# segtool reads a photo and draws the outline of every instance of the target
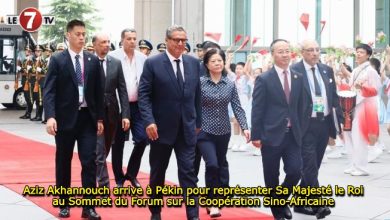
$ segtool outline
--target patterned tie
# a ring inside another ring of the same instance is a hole
[[[77,54],[75,57],[76,63],[76,71],[75,69],[77,80],[79,85],[83,85],[83,83],[82,74],[80,60],[79,62],[80,55]]]
[[[318,80],[317,80],[315,72],[315,67],[313,67],[311,68],[313,75],[314,83],[315,91],[315,95],[317,96],[321,96],[321,91]]]
[[[176,62],[177,68],[176,74],[177,76],[177,80],[181,93],[183,90],[183,86],[184,82],[182,74],[180,67],[180,59],[175,59],[177,60],[173,60]]]
[[[288,80],[288,74],[287,70],[285,70],[283,71],[284,77],[284,91],[286,98],[288,104],[289,102],[290,94],[290,90]]]

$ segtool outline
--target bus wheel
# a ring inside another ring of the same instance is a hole
[[[24,95],[23,89],[21,88],[19,88],[14,94],[13,101],[14,107],[18,109],[25,109],[27,105]]]

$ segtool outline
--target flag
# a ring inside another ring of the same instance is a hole
[[[307,13],[302,13],[300,19],[301,24],[304,26],[305,30],[307,30],[309,25],[309,14]]]
[[[234,41],[234,45],[235,44],[241,40],[242,36],[243,35],[238,34],[238,36],[237,34]]]
[[[221,33],[209,32],[205,32],[204,35],[208,37],[209,37],[214,40],[215,40],[218,44],[221,37]]]
[[[268,51],[264,49],[262,49],[258,51],[259,54],[264,55],[268,53]]]
[[[326,22],[325,20],[321,20],[320,22],[321,26],[321,29],[320,34],[321,34],[325,26]]]
[[[235,51],[237,51],[244,48],[246,46],[250,39],[250,36],[246,36],[244,40],[243,41],[243,42],[240,47]]]

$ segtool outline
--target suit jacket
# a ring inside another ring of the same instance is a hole
[[[201,126],[200,82],[199,71],[199,61],[191,56],[183,55],[184,77],[184,83],[183,94],[180,91],[176,76],[169,59],[166,53],[162,53],[148,58],[145,62],[144,68],[139,86],[138,102],[142,118],[145,122],[147,126],[153,123],[157,125],[159,137],[157,141],[162,144],[166,144],[171,145],[175,143],[180,127],[181,122],[184,130],[184,137],[187,144],[194,145],[196,142],[196,137],[195,130]]]
[[[291,77],[290,102],[288,105],[283,88],[274,66],[273,68],[262,74],[256,78],[253,94],[252,111],[252,140],[261,140],[262,144],[270,146],[280,146],[286,133],[286,129],[288,124],[288,117],[290,120],[292,130],[296,143],[300,146],[302,142],[301,121],[303,114],[302,104],[304,103],[303,78],[302,74],[290,69]]]
[[[333,70],[332,68],[324,64],[318,63],[317,66],[324,83],[326,91],[327,99],[328,104],[330,113],[332,118],[332,121],[329,121],[329,133],[332,138],[336,138],[336,129],[334,121],[334,117],[337,117],[337,121],[340,123],[343,123],[343,118],[341,109],[339,103],[339,99],[337,93]],[[312,112],[313,104],[311,96],[311,92],[306,70],[304,65],[303,60],[291,66],[294,70],[303,74],[306,99],[307,101],[304,106],[304,118],[302,122],[302,128],[303,136],[307,132]],[[336,111],[336,115],[333,114],[333,107]]]
[[[44,105],[45,115],[48,119],[54,117],[57,121],[57,126],[58,130],[72,130],[76,124],[79,108],[79,102],[78,85],[75,70],[68,50],[63,51],[52,55],[44,87]],[[98,58],[92,54],[83,51],[84,73],[84,96],[87,103],[89,112],[94,122],[98,120],[103,120],[103,89],[101,81],[101,72]]]
[[[122,68],[121,61],[107,54],[106,59],[106,73],[104,78],[103,76],[104,94],[104,104],[107,110],[106,119],[111,122],[117,123],[119,119],[120,121],[119,114],[119,106],[117,98],[116,91],[118,91],[118,97],[119,95],[121,113],[122,119],[126,118],[130,119],[130,109],[128,99],[128,95],[125,81]]]

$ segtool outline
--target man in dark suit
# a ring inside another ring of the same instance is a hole
[[[154,191],[157,186],[163,186],[165,179],[165,173],[168,166],[172,150],[174,150],[176,155],[178,168],[178,174],[180,186],[184,188],[192,187],[196,187],[197,178],[194,172],[194,164],[196,137],[196,132],[201,124],[199,61],[189,55],[182,55],[187,39],[187,35],[183,27],[174,25],[167,29],[166,34],[166,40],[167,48],[166,52],[151,57],[146,60],[139,87],[139,105],[142,117],[146,124],[146,133],[151,140],[150,159],[149,158],[151,168],[150,185]],[[198,219],[198,211],[197,198],[194,196],[189,196],[197,202],[192,206],[186,206],[187,218],[193,220]],[[157,206],[148,206],[152,214],[152,219],[161,219],[160,215],[161,207]],[[161,198],[162,194],[156,195],[155,190],[151,198]]]
[[[266,187],[274,188],[279,185],[279,178],[280,160],[282,159],[284,164],[285,178],[281,186],[288,188],[290,193],[293,186],[297,184],[301,177],[301,169],[302,165],[301,154],[301,137],[302,137],[300,124],[303,116],[302,106],[304,102],[303,85],[303,75],[288,68],[291,57],[290,45],[285,39],[278,39],[273,41],[270,48],[274,61],[274,67],[256,78],[253,94],[252,115],[252,140],[255,147],[261,148],[264,176]],[[272,212],[275,219],[291,219],[292,215],[287,205],[279,207],[271,207]],[[271,197],[281,199],[287,199],[289,195],[281,196],[272,192]]]
[[[319,62],[320,54],[320,48],[317,42],[313,40],[306,40],[302,42],[301,51],[303,60],[293,65],[292,69],[303,74],[304,80],[305,95],[307,96],[307,101],[305,111],[305,116],[302,125],[302,132],[303,136],[302,149],[303,171],[300,186],[305,187],[319,187],[318,176],[319,169],[328,143],[329,137],[336,138],[336,128],[333,117],[337,117],[337,122],[342,122],[342,114],[340,109],[338,96],[336,90],[336,83],[334,79],[334,74],[332,68]],[[323,218],[331,213],[329,207],[321,207],[297,206],[293,208],[295,212],[311,215],[315,215],[319,218]],[[337,124],[337,128],[341,127]],[[333,115],[337,112],[339,114]]]
[[[74,145],[77,140],[79,157],[82,165],[82,186],[86,188],[91,188],[96,187],[96,143],[97,135],[103,134],[103,90],[101,81],[102,73],[99,66],[98,58],[92,54],[83,51],[83,47],[85,42],[85,23],[79,20],[73,20],[68,23],[66,28],[67,32],[66,35],[69,42],[69,49],[54,54],[51,59],[44,87],[44,104],[45,114],[48,120],[46,127],[48,133],[55,136],[56,148],[56,186],[68,188],[71,186],[71,163]],[[100,219],[100,217],[95,211],[93,206],[83,207],[82,217],[90,219]],[[70,212],[69,207],[65,206],[60,207],[59,217],[70,217]],[[60,198],[65,200],[67,205],[68,195],[60,195]],[[92,198],[92,196],[84,196],[84,198]]]
[[[97,137],[97,156],[96,160],[97,168],[97,178],[98,186],[101,187],[105,186],[110,187],[107,167],[106,162],[106,158],[109,153],[111,146],[113,143],[117,127],[118,127],[117,123],[121,120],[121,129],[126,132],[130,126],[130,112],[128,100],[128,95],[126,85],[120,60],[108,55],[110,47],[110,40],[108,35],[103,33],[98,33],[92,39],[93,47],[98,58],[103,72],[103,77],[102,81],[104,89],[104,135]],[[121,108],[121,115],[119,112],[119,107],[116,92],[118,92]]]

